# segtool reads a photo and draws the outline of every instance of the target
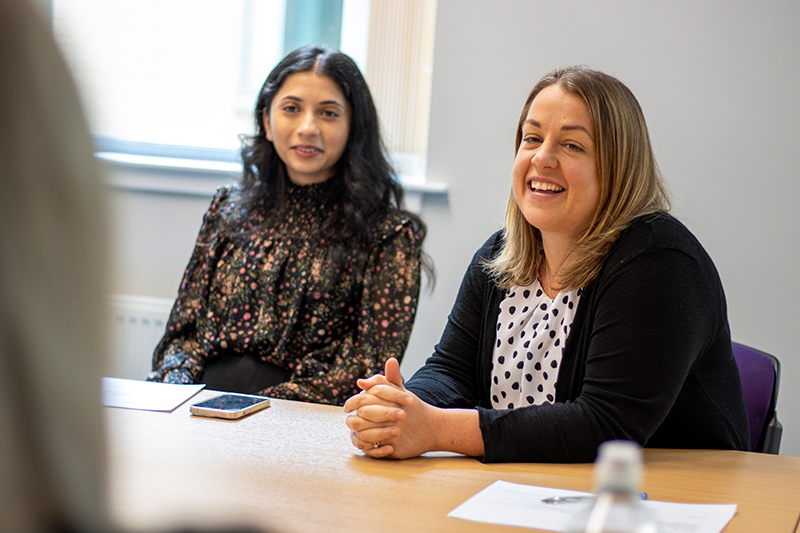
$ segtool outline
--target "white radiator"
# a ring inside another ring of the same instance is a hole
[[[133,295],[112,295],[110,300],[111,324],[112,356],[109,371],[111,377],[134,379],[144,379],[150,370],[154,350],[163,335],[173,302],[171,299],[138,296]]]

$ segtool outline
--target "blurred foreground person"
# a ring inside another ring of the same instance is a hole
[[[53,40],[47,22],[35,6],[23,0],[0,0],[0,437],[0,531],[104,531],[108,529],[104,497],[105,463],[104,430],[102,422],[100,382],[106,345],[105,328],[106,273],[104,192],[75,87]]]

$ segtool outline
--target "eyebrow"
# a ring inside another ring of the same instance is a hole
[[[566,131],[583,130],[593,141],[593,136],[584,126],[576,125],[565,125],[561,127],[561,131]],[[539,128],[543,127],[539,122],[531,119],[529,119],[525,122]]]
[[[335,100],[327,100],[319,103],[319,105],[335,105],[343,109],[346,107],[341,103]],[[303,103],[302,99],[298,97],[290,95],[288,95],[281,98],[281,101],[285,100],[289,100],[294,101],[299,103]]]

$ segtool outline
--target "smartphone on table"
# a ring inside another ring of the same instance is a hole
[[[195,415],[218,418],[231,419],[236,419],[257,411],[264,409],[270,405],[270,399],[262,396],[234,393],[227,393],[207,400],[191,405],[190,412]]]

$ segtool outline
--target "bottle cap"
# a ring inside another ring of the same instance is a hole
[[[603,490],[638,492],[642,475],[642,463],[641,448],[635,442],[618,440],[616,441],[608,441],[600,445],[594,470],[595,478],[595,489],[597,493]]]

